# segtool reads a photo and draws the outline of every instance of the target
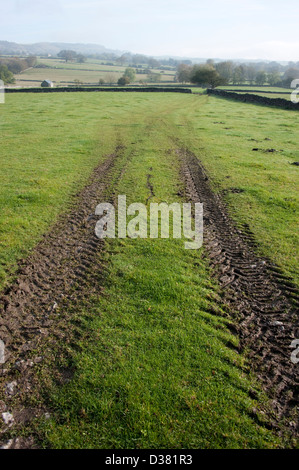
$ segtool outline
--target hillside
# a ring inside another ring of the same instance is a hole
[[[76,43],[78,44],[54,42],[56,43],[43,42],[32,44],[20,44],[13,42],[4,41],[0,41],[0,55],[24,55],[28,54],[39,55],[47,55],[49,54],[54,55],[58,54],[61,50],[65,49],[69,49],[73,50],[78,53],[87,54],[91,54],[114,53],[119,55],[123,51],[120,51],[109,49],[101,45],[91,44],[84,44]]]

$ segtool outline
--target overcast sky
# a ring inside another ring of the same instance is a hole
[[[299,60],[299,0],[293,0],[205,0],[46,0],[0,0],[0,39],[27,44],[37,42],[75,42],[101,44],[108,48],[158,56],[164,55],[211,58],[232,58],[280,60]]]

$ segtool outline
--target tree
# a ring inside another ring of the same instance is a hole
[[[77,53],[75,51],[71,50],[62,50],[56,55],[59,57],[65,60],[65,62],[71,61],[75,59],[77,55]]]
[[[10,58],[6,64],[8,69],[14,74],[18,74],[20,73],[27,68],[27,62],[25,66],[25,61],[21,60],[17,58],[12,58],[11,60]]]
[[[147,64],[148,59],[145,55],[139,54],[135,54],[132,59],[132,63],[136,66],[142,64]]]
[[[231,82],[233,74],[233,62],[229,61],[224,61],[219,63],[214,66],[217,71],[223,80],[223,84],[228,84]]]
[[[290,67],[292,68],[288,68],[284,74],[283,79],[283,81],[284,85],[289,86],[294,79],[299,79],[299,69],[298,69],[294,67]]]
[[[240,65],[236,67],[235,68],[233,74],[233,84],[241,84],[245,82],[246,74],[245,67],[241,65]]]
[[[183,63],[180,63],[177,68],[176,79],[178,82],[183,83],[190,82],[190,78],[192,67]]]
[[[246,78],[250,83],[252,85],[256,78],[257,72],[255,67],[251,65],[249,65],[245,67],[245,72]]]
[[[5,84],[10,84],[15,83],[15,79],[12,73],[12,72],[9,71],[6,65],[4,65],[0,64],[0,81],[1,79],[4,83]]]
[[[281,83],[281,77],[279,72],[272,72],[268,74],[268,82],[270,86],[280,85]]]
[[[148,61],[148,66],[151,68],[156,68],[160,67],[160,62],[157,60],[153,58],[149,58]]]
[[[215,64],[214,59],[207,59],[206,64],[209,65],[210,65],[214,67]]]
[[[257,85],[264,85],[267,80],[267,74],[263,71],[259,71],[261,72],[258,72],[256,76],[255,81]]]
[[[110,85],[114,84],[115,82],[116,84],[116,74],[112,72],[107,72],[105,76],[106,80],[106,82]]]
[[[36,56],[31,55],[25,59],[26,63],[27,63],[28,67],[34,67],[36,65],[37,61],[37,60]]]
[[[123,54],[115,60],[123,66],[127,61],[128,63],[128,60],[129,58],[127,53],[125,53]]]
[[[124,77],[128,78],[129,82],[128,83],[134,82],[136,76],[135,71],[133,68],[129,67],[127,67],[123,75]]]
[[[162,77],[160,73],[149,72],[151,73],[147,74],[146,81],[150,83],[156,83],[161,81],[161,77]]]
[[[78,54],[77,57],[77,61],[78,63],[82,63],[86,62],[86,57],[82,54]]]
[[[104,85],[105,84],[105,80],[102,78],[100,78],[98,83],[100,84],[98,85]]]
[[[124,86],[130,83],[130,82],[129,78],[123,75],[124,76],[120,77],[117,83],[119,84],[117,85]]]
[[[213,88],[220,85],[223,81],[218,73],[215,68],[211,65],[205,64],[207,65],[195,65],[192,69],[190,77],[190,81],[199,85],[202,86],[212,87]]]

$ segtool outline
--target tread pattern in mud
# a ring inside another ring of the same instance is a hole
[[[83,297],[85,292],[89,293],[89,276],[93,271],[98,252],[103,245],[103,241],[98,239],[95,234],[95,226],[98,217],[94,216],[96,206],[100,203],[114,197],[111,191],[111,182],[123,171],[122,162],[126,163],[126,158],[120,159],[121,164],[116,167],[115,162],[123,155],[124,149],[120,144],[114,154],[108,156],[93,172],[87,185],[77,195],[75,204],[70,212],[60,217],[57,223],[44,237],[17,272],[15,282],[0,296],[0,339],[5,343],[5,363],[0,366],[0,388],[1,394],[0,407],[2,411],[10,411],[10,400],[14,398],[16,394],[24,397],[31,386],[30,382],[31,352],[35,351],[40,342],[50,334],[60,340],[64,336],[64,332],[59,330],[58,312],[60,306],[64,307],[68,302],[77,305],[78,300]],[[14,393],[7,393],[7,387],[14,383]],[[99,291],[102,286],[96,286]]]
[[[256,254],[254,248],[255,244],[254,239],[248,228],[238,229],[230,217],[222,199],[212,191],[208,177],[203,167],[195,155],[183,148],[176,151],[182,163],[183,176],[185,180],[187,194],[192,201],[204,203],[204,243],[213,269],[216,273],[231,309],[236,312],[239,319],[237,330],[242,348],[248,349],[253,365],[260,380],[272,398],[274,410],[280,416],[298,415],[299,395],[299,366],[291,362],[291,342],[299,337],[298,304],[298,292],[291,279],[283,275],[279,269],[267,259],[263,259]],[[298,431],[298,421],[296,425]]]

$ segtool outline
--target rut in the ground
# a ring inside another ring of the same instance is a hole
[[[237,312],[239,319],[239,325],[237,331],[241,342],[241,346],[249,349],[253,364],[261,381],[273,399],[273,407],[279,416],[288,416],[298,411],[299,399],[298,389],[299,383],[299,366],[291,362],[291,342],[299,337],[298,304],[298,292],[290,279],[284,276],[277,267],[267,259],[263,259],[255,254],[252,236],[249,231],[240,231],[229,216],[224,203],[219,196],[212,191],[207,174],[195,155],[185,149],[180,149],[176,151],[182,163],[182,170],[186,185],[187,193],[191,200],[203,202],[204,211],[204,244],[207,250],[210,261],[226,294],[225,295],[233,311]]]
[[[50,232],[46,234],[16,274],[16,280],[3,294],[0,299],[0,339],[5,343],[5,363],[0,368],[0,412],[12,412],[12,406],[22,407],[28,393],[34,393],[32,386],[32,354],[48,335],[53,335],[58,338],[63,337],[64,331],[60,331],[57,319],[59,308],[69,302],[75,305],[89,288],[88,282],[88,274],[93,271],[94,260],[104,243],[95,236],[95,226],[96,222],[95,209],[98,204],[113,199],[112,182],[120,177],[126,164],[126,158],[122,158],[124,153],[124,149],[120,144],[114,153],[108,156],[93,172],[88,183],[77,196],[77,202],[71,211],[60,218]],[[19,421],[15,418],[18,412],[14,414],[14,422]],[[2,432],[6,428],[2,422]],[[16,402],[20,396],[20,403]],[[121,162],[116,166],[116,161]],[[37,357],[38,362],[42,359]]]

